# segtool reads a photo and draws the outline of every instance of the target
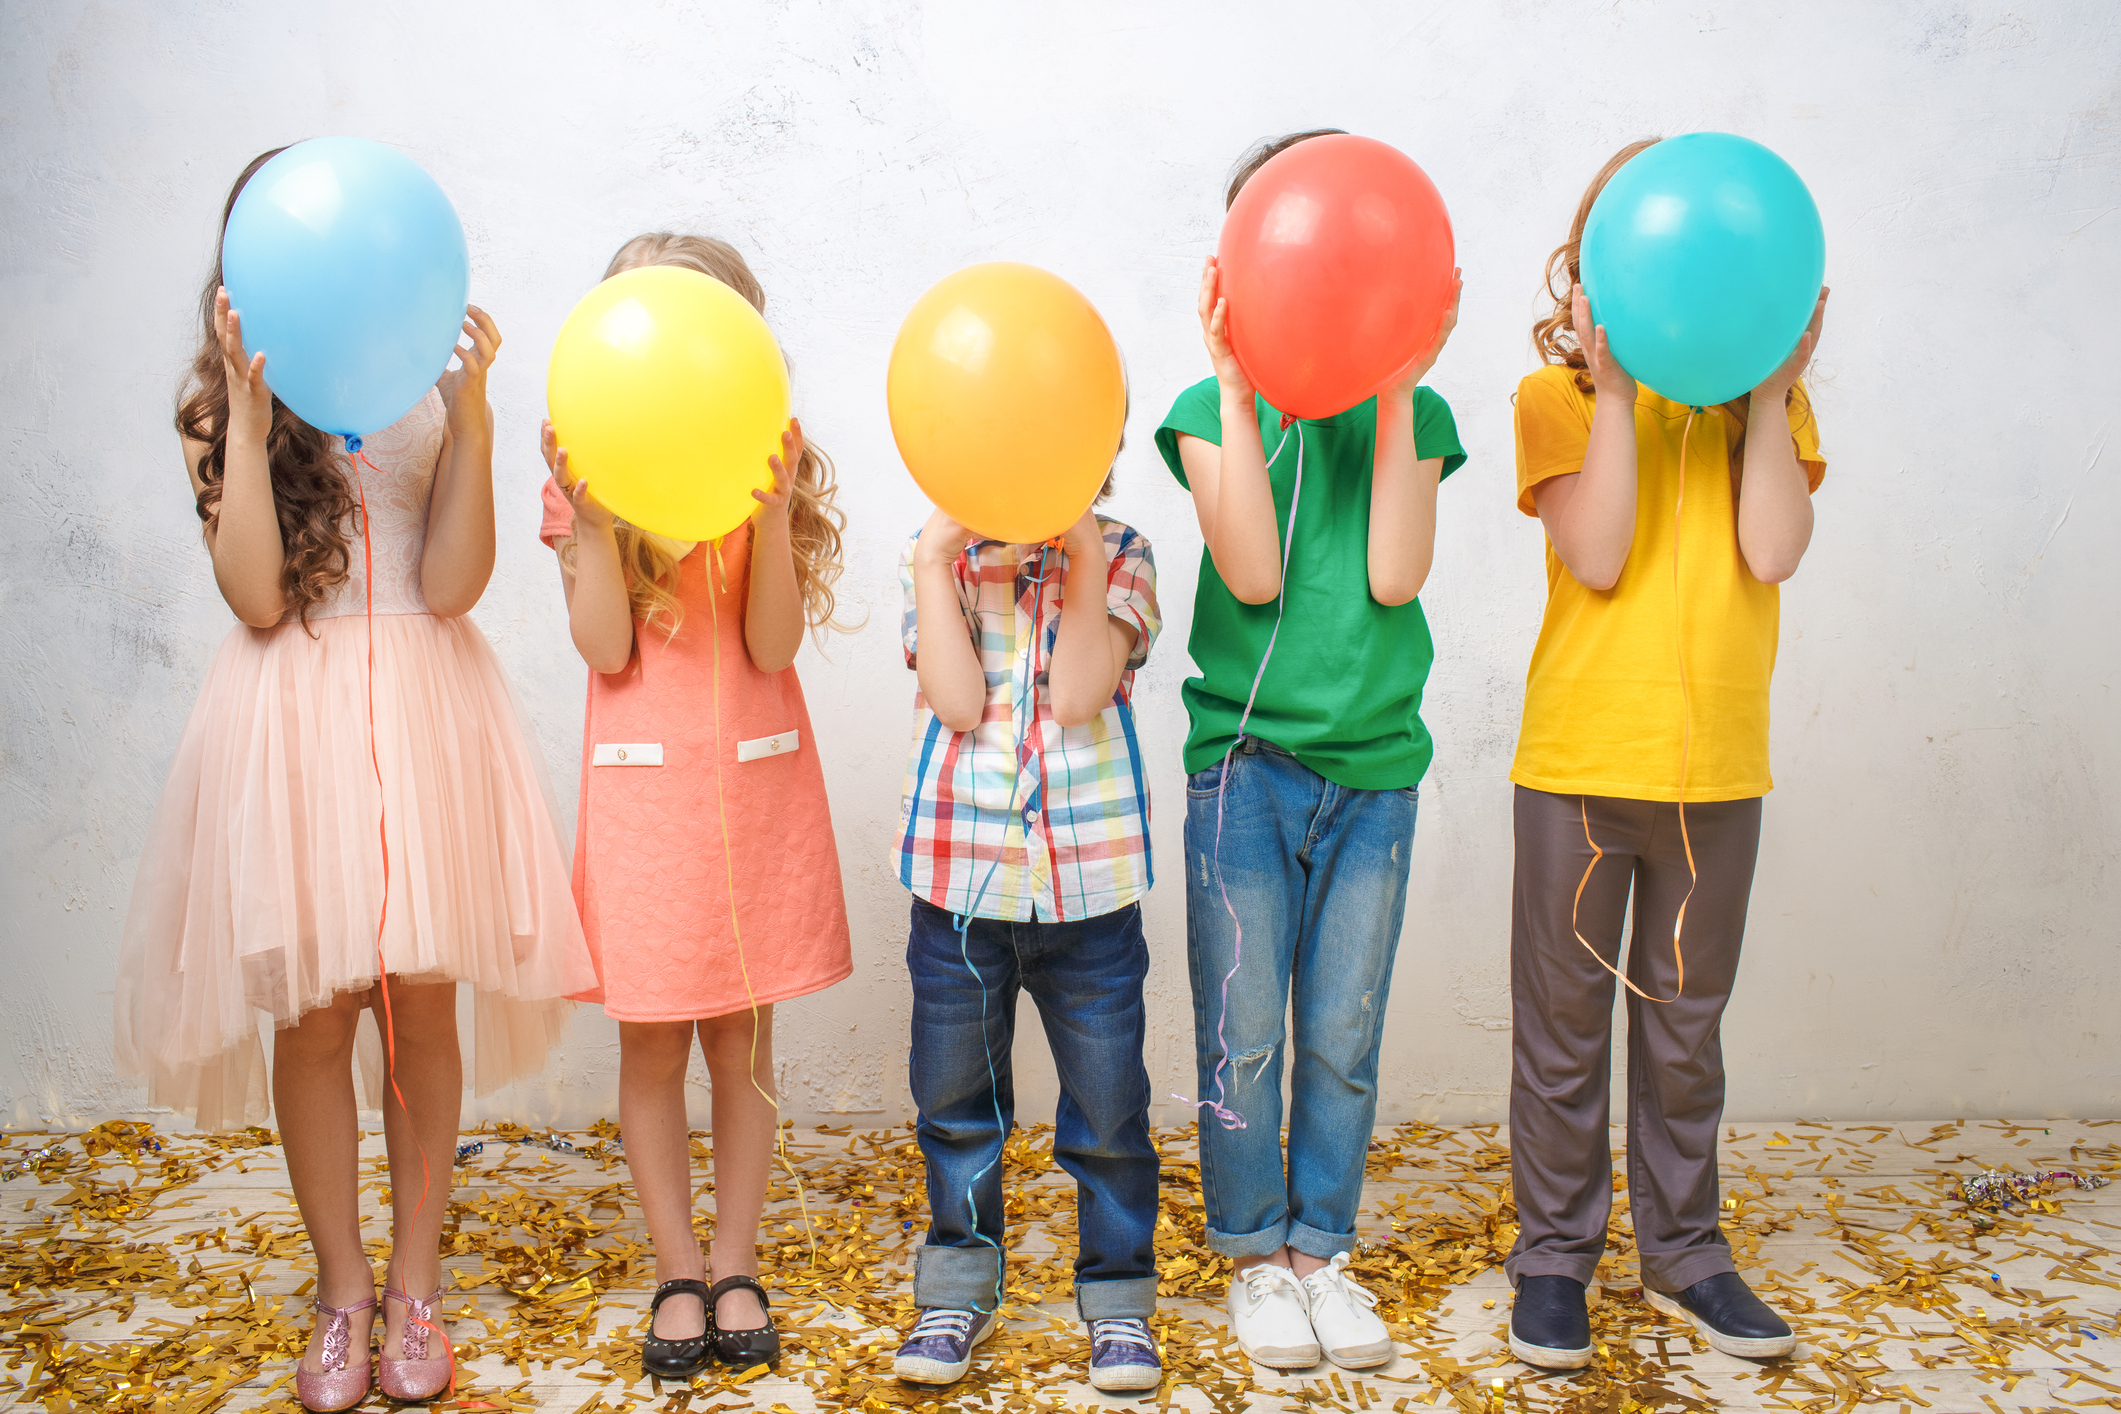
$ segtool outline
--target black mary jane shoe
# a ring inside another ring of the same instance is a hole
[[[649,1331],[642,1340],[642,1364],[644,1372],[660,1380],[688,1380],[709,1363],[716,1332],[713,1318],[714,1298],[705,1282],[685,1277],[660,1283],[651,1302]],[[653,1332],[654,1315],[665,1299],[678,1294],[697,1296],[703,1303],[706,1326],[700,1336],[674,1340],[660,1337]]]
[[[778,1334],[772,1322],[767,1292],[754,1277],[739,1275],[725,1278],[715,1283],[709,1295],[711,1346],[713,1358],[725,1365],[738,1369],[747,1369],[762,1364],[776,1369],[781,1354]],[[711,1314],[714,1306],[722,1295],[737,1289],[749,1290],[756,1296],[763,1311],[767,1312],[765,1325],[757,1328],[732,1330],[715,1322]]]

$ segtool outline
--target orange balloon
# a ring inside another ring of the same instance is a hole
[[[912,476],[938,508],[980,536],[1019,545],[1059,536],[1089,508],[1116,456],[1125,420],[1126,394],[1119,352],[1103,319],[1078,290],[1051,273],[1019,262],[993,262],[968,267],[941,280],[921,297],[903,322],[890,359],[886,394],[896,444]]]

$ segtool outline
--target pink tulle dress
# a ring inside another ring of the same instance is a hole
[[[589,676],[573,884],[598,974],[598,986],[581,994],[624,1022],[671,1022],[720,1016],[813,993],[845,979],[852,970],[849,928],[822,767],[796,668],[764,673],[750,662],[743,629],[748,598],[750,527],[684,550],[675,589],[684,613],[676,635],[635,622],[635,654],[621,673]],[[548,478],[541,536],[550,544],[573,533],[572,507]]]
[[[393,978],[469,981],[475,990],[474,1086],[480,1094],[540,1069],[561,1030],[570,995],[594,986],[595,974],[574,906],[549,783],[497,657],[471,618],[441,618],[427,611],[419,571],[445,416],[433,392],[403,420],[366,439],[357,473],[368,510],[375,590],[370,618],[359,523],[347,523],[352,576],[308,615],[264,630],[235,625],[215,657],[182,737],[144,847],[126,925],[116,989],[116,1053],[121,1071],[149,1078],[153,1096],[213,1130],[261,1121],[270,1109],[258,1013],[284,1028],[341,992],[373,986],[381,959]],[[368,712],[372,652],[375,764]],[[388,844],[388,919],[380,822]]]

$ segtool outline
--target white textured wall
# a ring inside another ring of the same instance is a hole
[[[1734,1115],[2116,1114],[2121,1083],[2116,777],[2116,458],[2101,458],[2121,405],[2112,305],[2121,258],[2121,12],[2108,3],[1454,3],[672,3],[592,8],[559,4],[6,3],[0,71],[0,433],[10,490],[0,558],[0,786],[0,1119],[76,1121],[141,1102],[111,1074],[108,1013],[119,929],[150,807],[209,657],[230,623],[201,546],[168,410],[227,182],[256,150],[311,134],[360,133],[407,149],[451,192],[472,243],[475,294],[508,336],[496,375],[500,565],[477,616],[516,678],[571,816],[583,689],[550,556],[535,540],[544,357],[563,315],[623,238],[652,226],[719,232],[750,254],[795,370],[804,423],[838,459],[853,527],[847,594],[873,610],[867,630],[801,662],[830,783],[859,958],[853,981],[783,1010],[780,1041],[791,1112],[904,1116],[903,895],[887,865],[913,684],[898,660],[893,556],[924,506],[892,450],[882,388],[896,322],[929,282],[979,259],[1027,259],[1075,281],[1106,314],[1129,360],[1135,401],[1116,508],[1156,542],[1169,628],[1139,696],[1167,881],[1152,895],[1151,1069],[1159,1093],[1192,1086],[1178,847],[1184,646],[1199,541],[1187,501],[1160,466],[1149,436],[1175,392],[1206,372],[1191,306],[1229,161],[1258,135],[1329,123],[1391,140],[1427,167],[1451,205],[1466,273],[1464,318],[1433,382],[1453,402],[1472,461],[1446,488],[1428,608],[1440,647],[1428,707],[1435,737],[1384,1068],[1386,1117],[1497,1118],[1507,1090],[1508,759],[1543,591],[1538,527],[1513,512],[1509,407],[1542,266],[1593,169],[1639,134],[1727,128],[1768,142],[1805,174],[1825,218],[1833,302],[1815,394],[1832,464],[1809,560],[1785,593],[1771,797],[1746,962],[1726,1030]],[[545,1082],[488,1110],[577,1120],[614,1111],[615,1031],[590,1009]],[[1043,1078],[1022,1087],[1034,1117],[1052,1092]]]

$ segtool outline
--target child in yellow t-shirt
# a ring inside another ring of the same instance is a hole
[[[1816,348],[1827,294],[1786,362],[1747,397],[1712,409],[1688,408],[1637,384],[1611,355],[1577,282],[1581,232],[1599,190],[1645,141],[1610,159],[1582,199],[1569,238],[1548,263],[1556,309],[1533,330],[1547,365],[1520,382],[1515,408],[1519,508],[1546,528],[1548,604],[1530,666],[1516,760],[1514,817],[1512,1174],[1521,1232],[1505,1268],[1517,1292],[1509,1331],[1512,1352],[1533,1365],[1574,1369],[1592,1358],[1584,1292],[1602,1254],[1612,1190],[1607,1125],[1614,969],[1632,889],[1635,921],[1628,959],[1628,1191],[1645,1292],[1652,1305],[1694,1321],[1715,1348],[1751,1358],[1787,1354],[1795,1335],[1737,1276],[1720,1222],[1715,1138],[1725,1094],[1718,1028],[1738,960],[1766,790],[1768,689],[1778,641],[1778,583],[1795,572],[1813,529],[1809,498],[1825,475],[1809,401],[1798,377]]]

